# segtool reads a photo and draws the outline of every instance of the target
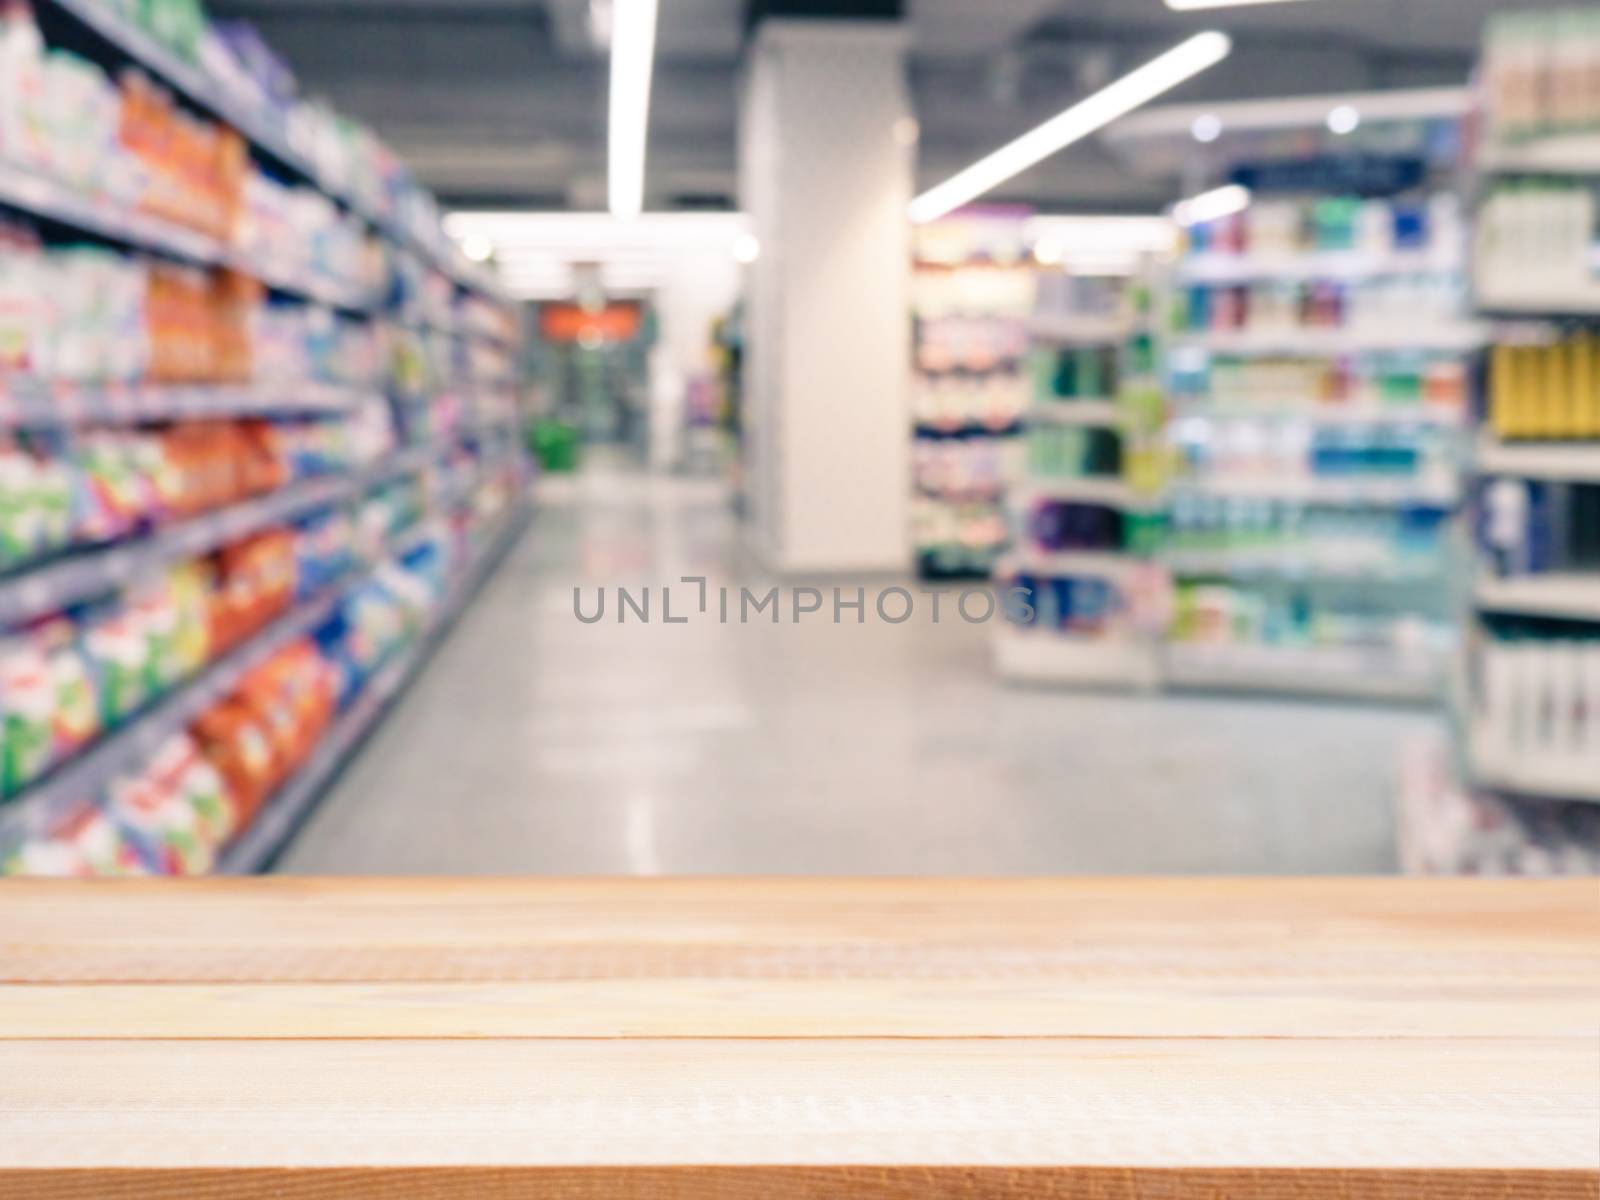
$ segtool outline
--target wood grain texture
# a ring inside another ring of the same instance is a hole
[[[0,1197],[640,1196],[1151,1197],[1600,1197],[1600,882],[1280,880],[777,880],[275,880],[0,885]]]
[[[523,1200],[532,1195],[574,1200],[708,1200],[832,1200],[844,1196],[883,1200],[1207,1200],[1588,1200],[1596,1193],[1586,1172],[1427,1172],[1384,1170],[1315,1173],[1261,1170],[1182,1170],[932,1167],[703,1167],[567,1168],[286,1169],[0,1172],[0,1200],[332,1200]]]

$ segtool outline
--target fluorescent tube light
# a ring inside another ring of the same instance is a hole
[[[613,5],[609,95],[608,208],[618,218],[633,218],[642,213],[651,82],[655,49],[658,0],[617,0]]]
[[[1201,194],[1179,203],[1174,210],[1174,218],[1178,224],[1188,227],[1209,222],[1244,211],[1251,203],[1251,192],[1241,185],[1228,185]]]
[[[1167,7],[1175,11],[1193,11],[1274,3],[1294,2],[1292,0],[1166,0]]]
[[[1067,146],[1086,137],[1225,58],[1232,48],[1227,35],[1215,31],[1198,34],[1025,134],[918,197],[910,205],[911,220],[921,223],[942,217]]]

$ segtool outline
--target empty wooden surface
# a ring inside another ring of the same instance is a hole
[[[0,885],[0,1196],[756,1196],[1411,1197],[1600,1197],[1600,881],[527,881],[244,881]]]

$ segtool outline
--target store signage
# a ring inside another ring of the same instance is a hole
[[[539,313],[539,331],[546,341],[563,343],[582,342],[588,344],[626,342],[639,336],[643,321],[641,305],[636,301],[611,302],[599,308],[592,309],[571,303],[548,303],[541,305]]]
[[[1374,196],[1391,196],[1423,185],[1427,178],[1427,165],[1421,157],[1368,155],[1331,156],[1240,165],[1232,171],[1230,182],[1244,186],[1256,195],[1283,193]]]

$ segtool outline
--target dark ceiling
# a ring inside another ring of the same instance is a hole
[[[908,0],[914,37],[909,76],[922,133],[918,169],[923,183],[935,181],[1047,117],[1103,82],[1201,28],[1223,28],[1235,37],[1235,53],[1226,63],[1172,95],[1173,101],[1239,98],[1466,83],[1484,20],[1493,12],[1549,7],[1550,0],[1314,0],[1186,13],[1169,12],[1162,0]],[[591,34],[591,0],[210,0],[216,14],[252,18],[297,70],[305,86],[372,124],[451,204],[591,209],[604,206],[606,58]],[[738,66],[742,41],[741,0],[661,0],[659,56],[654,84],[648,183],[651,208],[728,207],[734,198]],[[1004,196],[1059,210],[1149,210],[1171,199],[1171,182],[1130,174],[1105,147],[1093,142],[1073,148],[1012,182]]]

